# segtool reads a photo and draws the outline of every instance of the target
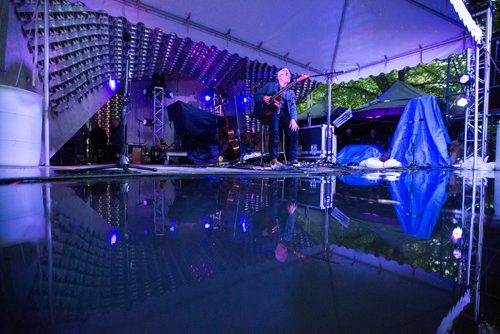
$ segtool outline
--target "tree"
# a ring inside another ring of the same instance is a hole
[[[446,90],[448,67],[448,60],[436,60],[431,63],[419,65],[413,68],[405,68],[401,70],[385,73],[354,81],[332,85],[332,105],[353,108],[358,107],[376,98],[390,87],[398,80],[405,82],[425,92],[444,99],[447,95]],[[450,58],[450,94],[461,92],[462,88],[458,83],[458,77],[465,71],[465,58],[462,54]],[[313,105],[319,102],[327,99],[327,85],[320,85],[312,94],[309,102],[309,106],[307,101],[302,101],[298,106],[298,112],[301,113]],[[455,95],[448,97],[453,100]]]
[[[376,76],[372,76],[354,81],[332,85],[332,105],[353,108],[358,107],[376,98],[398,80],[405,82],[425,92],[445,100],[445,97],[453,101],[457,94],[464,89],[458,83],[458,77],[465,72],[465,59],[464,55],[455,55],[450,60],[450,92],[451,96],[447,96],[446,86],[448,77],[448,60],[437,60],[427,64],[419,65],[413,68],[405,68],[401,70],[388,73],[382,73]],[[320,85],[311,94],[309,99],[298,104],[297,108],[299,113],[303,112],[314,104],[327,99],[327,85]],[[469,0],[464,2],[471,13],[478,11],[485,7],[490,2],[487,0]],[[496,13],[494,19],[494,31],[500,30],[500,14]],[[492,0],[493,6],[500,1],[500,0]]]

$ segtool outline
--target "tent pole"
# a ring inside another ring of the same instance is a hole
[[[449,56],[447,60],[447,75],[446,86],[445,113],[445,120],[447,128],[448,128],[450,124],[449,120],[450,112],[449,100],[450,92],[450,88],[451,68],[451,56]]]
[[[44,136],[44,160],[45,166],[49,167],[50,165],[49,125],[49,39],[50,29],[49,25],[50,21],[49,11],[50,1],[46,0],[44,2],[44,84],[43,88],[44,92],[43,118],[44,130],[43,128]]]

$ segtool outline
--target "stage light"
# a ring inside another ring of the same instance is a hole
[[[464,74],[459,77],[459,83],[464,85],[470,82],[471,78],[472,77],[468,74]]]
[[[146,126],[152,126],[154,125],[154,121],[153,120],[148,118],[144,118],[142,122],[143,125]]]
[[[246,216],[240,216],[240,222],[242,229],[243,233],[246,233],[248,230],[248,220]]]
[[[174,97],[174,92],[172,90],[168,90],[167,92],[166,90],[165,96],[166,98],[170,98],[170,99]]]
[[[210,102],[212,98],[210,95],[206,94],[204,98],[204,99],[206,102]]]
[[[460,249],[457,249],[453,250],[453,257],[456,259],[461,259],[462,257],[462,251]]]
[[[115,79],[110,77],[109,80],[109,86],[112,91],[115,91],[116,89],[116,83]]]
[[[246,97],[244,97],[243,100],[244,103],[247,103],[248,102],[248,98]]]
[[[463,231],[461,227],[455,227],[452,232],[452,240],[456,242],[457,242],[461,239],[463,235]]]
[[[153,86],[150,86],[143,89],[143,95],[148,96],[153,96],[153,92],[154,90]]]
[[[205,229],[209,229],[211,227],[210,223],[205,223],[204,225]]]
[[[111,245],[117,244],[115,243],[118,241],[118,237],[117,232],[115,232],[111,235],[110,240]]]
[[[456,105],[459,107],[463,107],[467,106],[468,102],[467,98],[463,97],[459,97],[456,101]]]

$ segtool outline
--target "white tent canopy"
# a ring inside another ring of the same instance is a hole
[[[123,16],[133,23],[143,22],[148,28],[159,28],[166,33],[173,32],[180,37],[187,37],[248,58],[280,67],[286,66],[296,73],[314,73],[337,72],[334,82],[343,82],[363,77],[445,58],[454,53],[460,53],[475,42],[479,43],[482,35],[481,29],[477,26],[461,0],[321,0],[317,1],[301,0],[291,1],[269,0],[213,0],[209,2],[201,0],[178,1],[166,0],[82,0],[92,10],[103,10],[114,16]]]

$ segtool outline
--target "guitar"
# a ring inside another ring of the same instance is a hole
[[[275,102],[281,103],[282,97],[284,93],[292,88],[298,83],[307,80],[310,76],[310,74],[305,74],[300,76],[300,77],[289,83],[284,87],[279,90],[278,92],[271,96],[271,100],[269,104],[262,103],[262,108],[259,103],[255,106],[260,105],[255,109],[255,114],[263,121],[267,120],[272,114],[273,112],[277,112],[279,115],[279,107],[276,107]]]
[[[229,160],[234,160],[240,156],[240,147],[235,135],[235,131],[229,126],[229,123],[224,105],[224,102],[222,96],[216,92],[215,96],[216,95],[220,103],[221,108],[224,116],[225,126],[222,130],[222,137],[223,143],[222,147],[225,154]]]

